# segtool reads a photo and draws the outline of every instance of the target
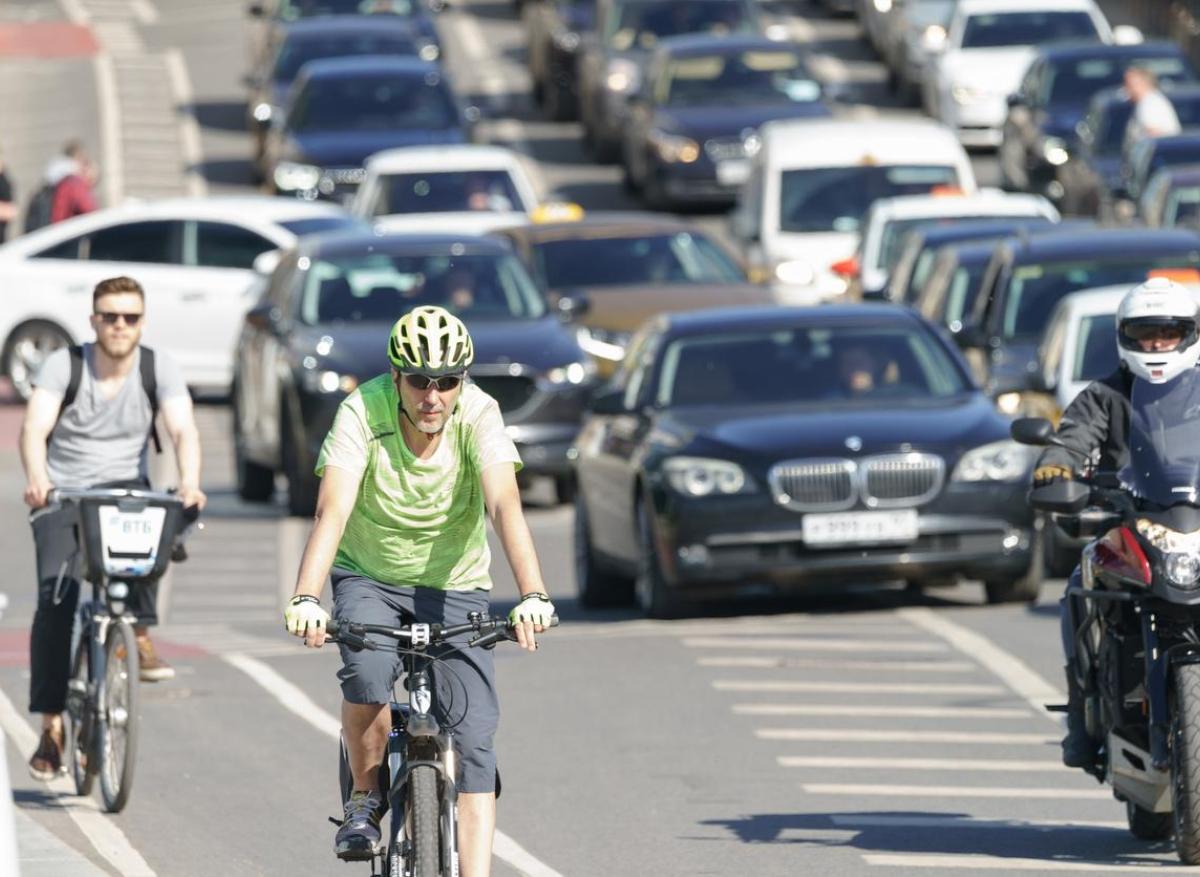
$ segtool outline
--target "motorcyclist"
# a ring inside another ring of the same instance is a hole
[[[1120,303],[1116,316],[1119,364],[1112,374],[1093,382],[1072,401],[1063,414],[1057,434],[1062,446],[1051,446],[1040,457],[1034,472],[1034,487],[1072,478],[1086,464],[1100,471],[1116,471],[1127,463],[1131,392],[1135,378],[1152,383],[1164,383],[1197,364],[1200,354],[1198,335],[1200,312],[1193,294],[1173,280],[1155,277],[1132,289]],[[1068,691],[1067,733],[1062,742],[1063,762],[1069,767],[1085,767],[1095,763],[1098,748],[1086,730],[1084,703],[1087,680],[1081,678],[1076,658],[1075,635],[1081,616],[1081,572],[1078,565],[1072,573],[1060,604],[1061,631]]]

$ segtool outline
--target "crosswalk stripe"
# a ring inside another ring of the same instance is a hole
[[[1112,800],[1111,790],[1088,788],[1077,789],[1026,787],[946,786],[874,784],[851,784],[805,783],[801,787],[806,793],[818,795],[880,797],[914,797],[944,799],[951,798],[1049,799],[1079,799]]]
[[[927,642],[907,640],[834,639],[827,637],[798,638],[784,637],[750,639],[736,637],[685,637],[683,643],[686,647],[711,649],[724,648],[743,650],[758,650],[848,652],[860,653],[867,652],[905,653],[944,653],[950,650],[946,644],[939,642]]]
[[[1144,873],[1150,871],[1164,873],[1163,862],[1149,860],[1144,864],[1117,864],[1095,861],[1078,861],[991,856],[983,854],[864,854],[863,859],[868,865],[918,869],[933,868],[1035,871],[1072,871],[1094,873]],[[1172,867],[1168,869],[1171,874],[1200,874],[1200,867]]]
[[[908,758],[884,757],[790,756],[780,756],[777,760],[781,767],[794,768],[907,770],[1004,772],[1011,771],[1034,772],[1050,771],[1055,772],[1069,770],[1059,761],[1045,760]]]
[[[997,745],[1047,745],[1057,743],[1058,737],[1033,733],[959,732],[937,731],[854,729],[847,728],[821,729],[810,728],[786,729],[757,729],[754,734],[761,739],[789,741],[844,742],[882,742]]]
[[[820,682],[772,680],[758,681],[735,680],[715,680],[712,684],[715,689],[720,691],[865,693],[994,695],[1007,693],[1002,686],[983,684],[896,683]]]
[[[1028,719],[1032,715],[1030,711],[1017,708],[1001,708],[878,706],[823,704],[787,704],[765,703],[761,704],[738,704],[733,707],[734,714],[781,716],[808,716],[957,719],[979,718],[1002,719]]]

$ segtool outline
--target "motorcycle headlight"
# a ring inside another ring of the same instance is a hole
[[[321,175],[321,169],[315,166],[291,162],[282,161],[276,166],[273,177],[277,188],[284,191],[304,191],[316,189],[320,181]]]
[[[626,348],[631,337],[629,333],[590,327],[580,327],[577,332],[577,340],[580,346],[584,351],[592,356],[607,360],[619,362],[624,358]]]
[[[1165,556],[1164,568],[1169,580],[1180,587],[1193,588],[1200,585],[1200,556],[1190,553],[1172,553]]]
[[[669,485],[676,491],[689,497],[702,497],[715,494],[728,495],[754,492],[754,486],[741,467],[733,462],[714,459],[691,457],[675,457],[664,461],[663,470]]]
[[[1017,482],[1026,479],[1039,449],[1007,440],[1002,440],[970,450],[961,458],[952,475],[952,481],[963,482],[997,481],[1004,482]]]
[[[1045,160],[1050,164],[1054,166],[1058,166],[1066,163],[1070,157],[1065,142],[1062,138],[1054,137],[1045,137],[1042,143],[1042,153]]]
[[[1193,553],[1200,554],[1200,531],[1185,533],[1171,529],[1161,524],[1143,518],[1137,520],[1135,525],[1137,532],[1143,536],[1153,547],[1164,553]]]
[[[816,280],[815,272],[811,264],[803,260],[787,260],[776,265],[774,271],[775,278],[781,283],[798,286],[809,286]]]
[[[609,63],[606,71],[605,84],[608,90],[620,94],[626,94],[635,90],[640,83],[640,73],[637,64],[627,59],[621,58],[613,58]]]
[[[332,370],[322,370],[314,368],[303,371],[303,387],[310,392],[327,394],[337,392],[349,394],[358,386],[357,378],[351,375],[344,375]]]
[[[700,155],[700,148],[696,141],[686,137],[673,135],[657,130],[652,130],[649,134],[649,139],[662,160],[669,163],[681,163],[688,164],[696,162]]]
[[[580,385],[596,374],[596,367],[593,361],[588,360],[581,362],[573,362],[566,365],[548,370],[544,377],[550,383],[556,385],[568,384],[573,385]]]

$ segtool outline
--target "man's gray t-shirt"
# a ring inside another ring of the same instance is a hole
[[[48,472],[52,485],[63,488],[82,488],[106,482],[148,479],[147,444],[151,426],[151,407],[143,388],[140,370],[141,349],[135,353],[132,368],[116,395],[108,400],[99,393],[94,374],[94,344],[83,344],[83,366],[80,383],[73,403],[63,413],[51,436],[48,451]],[[70,352],[63,347],[46,358],[34,381],[34,386],[61,397],[65,395],[70,379]],[[154,356],[159,408],[164,401],[187,393],[186,382],[176,362],[161,350],[154,350]]]

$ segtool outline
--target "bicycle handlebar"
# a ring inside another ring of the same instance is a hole
[[[507,618],[496,616],[479,616],[464,624],[445,626],[436,624],[428,625],[428,645],[438,644],[465,633],[476,632],[480,634],[468,642],[468,646],[492,649],[498,643],[505,640],[518,641],[515,632],[508,624]],[[327,638],[356,650],[377,650],[380,645],[366,638],[367,634],[381,635],[401,641],[413,642],[414,636],[412,625],[397,627],[386,625],[363,624],[337,619],[330,619],[326,624]],[[556,614],[551,620],[550,627],[555,627],[560,622]]]

